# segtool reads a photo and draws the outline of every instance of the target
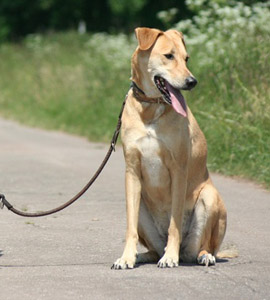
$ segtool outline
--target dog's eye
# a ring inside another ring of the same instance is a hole
[[[168,54],[163,55],[167,58],[167,59],[172,60],[174,59],[174,55],[170,53]]]
[[[188,55],[185,59],[186,63],[187,61],[188,63],[189,57]]]

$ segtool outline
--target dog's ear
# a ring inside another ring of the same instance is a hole
[[[136,36],[138,41],[139,47],[142,50],[148,50],[155,42],[157,38],[163,32],[157,29],[143,27],[139,27],[135,29]]]

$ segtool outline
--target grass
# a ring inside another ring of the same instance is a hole
[[[74,32],[40,36],[30,36],[19,44],[0,44],[0,115],[33,126],[59,130],[88,137],[92,141],[108,142],[114,130],[121,105],[129,86],[130,68],[130,57],[137,43],[123,35],[114,37],[100,34],[79,36]],[[212,64],[201,66],[199,54],[206,49],[195,47],[188,48],[191,58],[189,67],[200,83],[191,93],[185,94],[189,104],[207,138],[209,151],[209,166],[212,171],[249,178],[270,187],[270,123],[269,38],[259,34],[254,37],[244,37],[239,43],[239,49],[233,49],[228,45],[225,52],[226,56],[217,56]]]

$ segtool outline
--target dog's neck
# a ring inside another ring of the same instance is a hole
[[[147,97],[142,89],[138,87],[138,86],[133,80],[131,86],[132,87],[133,95],[136,99],[137,100],[141,102],[152,103],[160,104],[161,103],[166,103],[163,98],[164,97],[153,98]]]
[[[147,97],[142,89],[133,81],[132,82],[131,87],[134,100],[137,103],[136,107],[142,121],[146,124],[150,124],[157,121],[159,118],[170,111],[171,111],[171,107],[166,103],[162,97],[154,98]]]

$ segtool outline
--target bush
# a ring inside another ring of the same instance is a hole
[[[231,175],[244,175],[270,184],[270,157],[269,153],[270,137],[269,133],[270,123],[270,80],[269,76],[270,64],[269,56],[270,42],[270,27],[268,26],[270,18],[269,3],[258,3],[248,7],[242,3],[234,2],[230,7],[215,3],[210,3],[206,10],[199,10],[197,16],[190,20],[182,21],[176,24],[177,28],[185,33],[188,49],[191,55],[190,66],[199,83],[192,95],[188,95],[189,103],[207,137],[209,150],[209,163],[210,169]],[[196,9],[196,4],[201,5],[200,1],[190,0],[186,3]]]

